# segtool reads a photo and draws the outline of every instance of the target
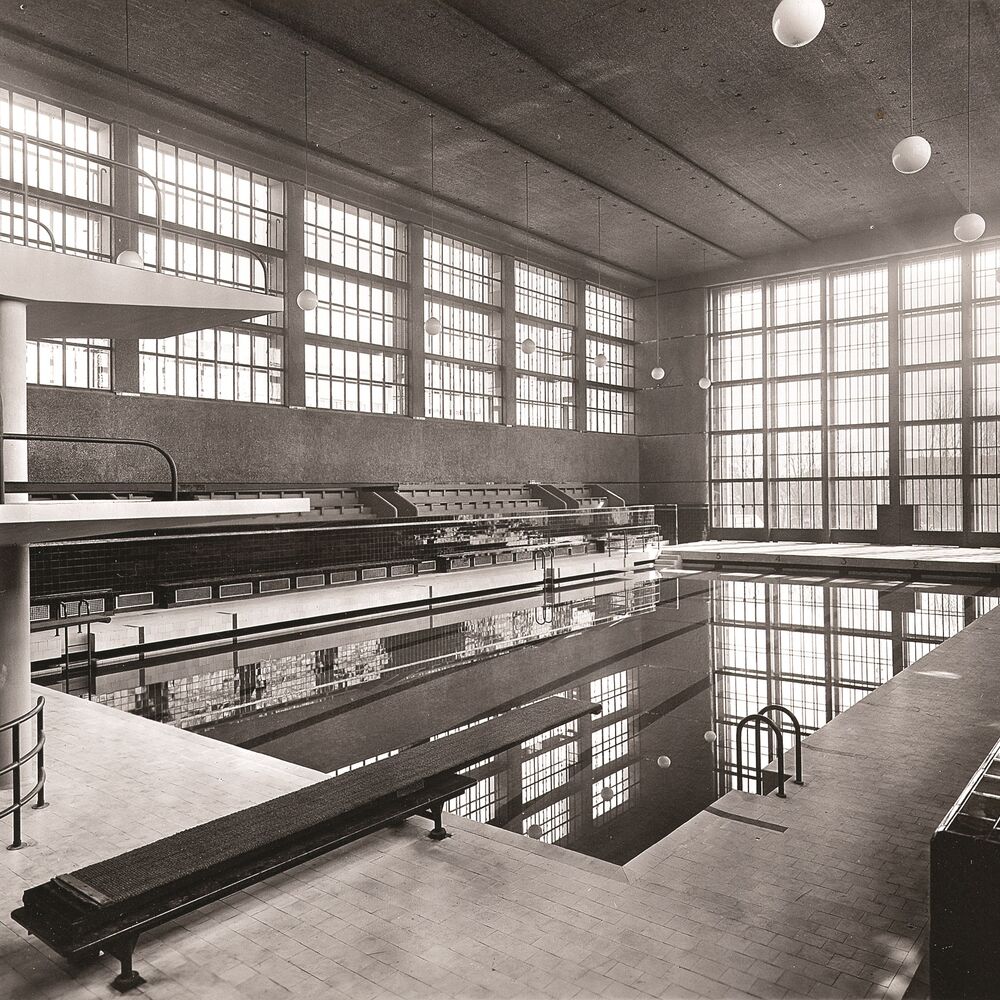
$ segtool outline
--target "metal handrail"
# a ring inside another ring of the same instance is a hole
[[[177,465],[171,455],[163,448],[149,441],[130,439],[38,434],[1,433],[0,442],[4,440],[35,441],[45,441],[65,443],[81,443],[144,447],[155,451],[165,458],[169,466],[171,487],[170,486],[171,501],[177,501],[179,497]],[[5,503],[4,475],[2,453],[0,453],[0,504]],[[0,404],[0,426],[2,426],[2,404]]]
[[[761,715],[771,712],[781,712],[791,721],[794,733],[795,743],[795,761],[796,775],[793,783],[803,785],[802,774],[802,759],[801,748],[802,744],[801,727],[797,717],[786,707],[776,704],[768,704],[757,713]]]
[[[21,811],[33,798],[37,799],[32,808],[39,809],[47,806],[44,795],[46,775],[44,764],[45,735],[44,730],[44,696],[39,696],[34,707],[15,719],[0,725],[0,733],[11,731],[12,762],[0,770],[0,776],[13,772],[12,786],[13,800],[11,805],[0,811],[0,819],[13,814],[13,832],[12,841],[7,850],[18,850],[25,846],[21,836]],[[36,719],[36,743],[22,756],[21,751],[20,726],[32,718]],[[21,784],[21,767],[37,757],[37,782],[26,794],[22,795]]]
[[[33,187],[28,183],[29,169],[28,145],[55,151],[65,158],[73,158],[100,165],[111,170],[131,171],[149,183],[155,196],[156,210],[154,221],[157,248],[155,268],[156,273],[164,273],[164,231],[182,235],[188,232],[215,244],[237,247],[255,260],[262,270],[264,294],[271,292],[268,264],[260,253],[243,243],[216,239],[212,233],[192,230],[174,223],[165,223],[163,216],[163,196],[156,178],[148,172],[134,165],[97,154],[71,148],[8,128],[0,128],[0,136],[10,137],[13,158],[15,140],[21,143],[22,183],[0,181],[0,189],[20,194],[24,208],[25,227],[22,242],[26,248],[31,242],[28,237],[28,223],[35,223],[46,230],[55,251],[55,239],[50,229],[42,223],[29,218],[29,197],[34,197],[36,204],[42,200],[58,205],[73,207],[139,226],[150,226],[139,213],[132,217],[115,211],[111,203],[78,199],[60,193],[37,186]],[[13,221],[15,217],[11,211],[12,224],[11,237],[13,242]],[[88,177],[88,197],[90,187]]]
[[[19,218],[25,221],[25,235],[27,232],[27,224],[33,224],[46,233],[48,237],[52,251],[57,251],[56,241],[52,230],[44,223],[39,220],[28,217],[25,209],[25,215],[19,216],[14,212],[14,205],[12,200],[10,212],[2,212],[3,217],[9,216],[11,220],[11,237],[13,240],[14,221]],[[13,190],[0,182],[0,190]],[[40,241],[36,239],[35,242],[36,246]],[[37,207],[37,197],[36,199],[36,209]]]
[[[776,737],[778,751],[776,756],[777,762],[778,788],[777,797],[786,798],[784,789],[786,777],[784,767],[783,735],[779,726],[770,719],[757,712],[746,717],[739,722],[736,729],[737,789],[743,791],[743,765],[742,736],[744,728],[752,722],[755,726],[755,746],[757,762],[756,775],[758,793],[763,794],[763,775],[764,767],[761,761],[761,749],[760,736],[762,723],[768,726]]]

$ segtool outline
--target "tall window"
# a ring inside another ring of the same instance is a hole
[[[426,232],[424,240],[425,319],[434,314],[442,322],[442,333],[435,335],[425,334],[425,412],[428,417],[495,423],[502,422],[500,311],[500,257],[485,249],[433,232]]]
[[[587,284],[585,312],[587,372],[587,430],[624,434],[634,434],[634,300],[621,294],[595,285]]]
[[[997,244],[949,252],[713,289],[710,302],[712,372],[710,437],[714,524],[721,528],[875,531],[879,506],[889,504],[893,489],[902,505],[912,505],[914,530],[937,532],[1000,532],[1000,467],[996,457],[1000,426],[1000,334]],[[972,330],[962,330],[965,314],[972,315]],[[965,303],[963,288],[972,287],[972,299]],[[898,379],[898,400],[889,388]]]
[[[973,259],[973,341],[972,378],[973,388],[971,433],[972,469],[965,472],[972,475],[973,517],[972,531],[1000,533],[1000,283],[997,278],[1000,265],[1000,248],[995,246],[976,250]]]
[[[962,527],[962,375],[960,363],[962,355],[962,259],[958,253],[903,262],[900,267],[899,281],[900,389],[900,462],[902,503],[915,505],[915,527],[922,530],[959,531]]]
[[[139,230],[139,251],[146,265],[153,268],[162,254],[161,271],[212,283],[258,291],[275,291],[281,288],[281,267],[284,244],[283,189],[281,182],[236,165],[142,134],[138,136],[138,167],[156,179],[156,186],[140,174],[137,182],[139,215],[155,219],[158,213],[166,227],[160,240],[155,228],[143,225]],[[263,316],[235,327],[211,328],[163,340],[140,339],[140,392],[233,401],[279,404],[283,402],[284,342],[278,316]]]
[[[307,190],[305,198],[305,231],[306,285],[317,293],[318,308],[306,313],[306,405],[315,407],[388,414],[407,413],[406,319],[407,239],[405,223]]]
[[[712,382],[711,400],[713,519],[716,526],[730,528],[755,528],[764,526],[764,434],[763,379],[764,370],[763,287],[758,281],[713,290],[711,314],[711,360]]]
[[[111,125],[66,108],[0,87],[0,180],[12,185],[26,183],[35,193],[26,206],[19,195],[0,190],[0,240],[17,242],[76,255],[108,260],[111,254],[110,218],[98,208],[110,206],[111,184],[108,166],[79,153],[108,158],[111,154]],[[103,339],[49,339],[27,343],[27,381],[41,385],[99,389],[111,389],[111,343]]]
[[[780,280],[770,283],[767,299],[768,337],[767,369],[769,488],[769,522],[776,527],[794,529],[818,529],[823,527],[822,430],[823,388],[820,376],[823,370],[823,338],[820,324],[821,302],[820,279],[814,275]]]
[[[517,424],[560,429],[573,429],[575,410],[575,357],[574,334],[575,312],[575,283],[572,279],[516,260],[514,266],[517,352],[516,359],[517,373],[516,378]],[[525,353],[522,346],[527,338],[536,345],[533,353]]]
[[[875,530],[878,504],[888,504],[888,267],[878,266],[836,272],[829,277],[829,327],[828,432],[830,495],[830,526],[835,530]]]

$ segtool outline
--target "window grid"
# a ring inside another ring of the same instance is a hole
[[[972,531],[1000,533],[1000,403],[997,398],[1000,387],[1000,282],[997,277],[1000,266],[1000,244],[975,250],[973,257],[973,395],[971,415],[971,445],[973,506]]]
[[[635,324],[633,299],[620,293],[588,283],[585,287],[585,329],[587,430],[606,433],[631,434],[635,432],[634,355]],[[606,360],[602,367],[598,367],[597,360],[600,355]]]
[[[535,321],[518,319],[516,323],[517,355],[516,395],[517,423],[522,425],[547,427],[557,429],[573,429],[575,423],[574,336],[573,329]],[[535,343],[535,351],[528,355],[521,346],[527,337]]]
[[[138,137],[138,167],[156,180],[160,195],[160,208],[163,221],[214,235],[222,239],[278,250],[284,249],[284,221],[283,184],[278,180],[222,160],[140,133]],[[147,179],[139,175],[139,213],[148,217],[155,217],[157,209],[156,191]]]
[[[405,223],[307,189],[304,198],[304,251],[307,258],[347,270],[402,282],[407,280],[407,235]]]
[[[0,87],[0,126],[27,137],[0,135],[0,180],[19,185],[26,181],[31,189],[81,201],[81,207],[70,207],[38,196],[28,201],[27,245],[57,249],[71,255],[111,260],[111,219],[99,211],[87,211],[86,203],[107,207],[112,199],[109,168],[75,153],[111,157],[111,124],[55,104]],[[50,338],[28,341],[26,350],[27,382],[38,385],[107,390],[111,389],[111,342],[103,339]],[[0,191],[0,241],[21,242],[25,241],[25,207],[21,198]],[[30,142],[31,137],[59,145],[56,151]]]
[[[503,421],[502,395],[500,315],[498,306],[500,299],[500,257],[490,251],[434,232],[426,232],[424,240],[424,321],[435,315],[442,323],[442,332],[434,336],[425,331],[425,416],[433,418],[498,423]]]
[[[112,388],[111,360],[112,356],[111,340],[67,338],[63,340],[28,340],[26,345],[27,383],[47,386],[107,390]]]
[[[283,336],[262,331],[226,327],[207,329],[161,340],[145,339],[139,341],[140,391],[144,393],[232,401],[278,404],[283,403]]]
[[[307,343],[305,347],[305,402],[308,407],[377,414],[404,415],[407,411],[406,374],[406,359],[404,355],[375,349],[371,350]]]
[[[960,365],[962,354],[962,256],[956,253],[915,258],[901,263],[899,270],[900,384],[900,501],[915,505],[914,524],[918,530],[961,531],[963,526],[962,476],[962,375]]]

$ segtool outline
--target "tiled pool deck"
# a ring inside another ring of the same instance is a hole
[[[734,792],[623,867],[595,861],[503,831],[452,819],[453,839],[437,844],[423,838],[424,820],[380,833],[153,932],[140,941],[136,964],[148,981],[140,993],[157,998],[518,997],[902,997],[922,957],[927,925],[926,892],[929,836],[997,737],[1000,718],[995,672],[1000,639],[1000,610],[978,620],[810,738],[804,751],[805,787],[791,787],[786,801]],[[52,692],[48,701],[50,809],[26,813],[26,834],[38,844],[0,857],[0,997],[108,998],[115,963],[105,957],[89,968],[72,968],[22,931],[8,916],[24,889],[54,875],[316,780],[315,772]]]

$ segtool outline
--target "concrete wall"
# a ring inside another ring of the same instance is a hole
[[[661,383],[653,383],[649,373],[656,361],[654,295],[644,296],[637,304],[637,328],[647,334],[637,353],[637,423],[639,451],[639,497],[644,502],[706,503],[707,499],[706,431],[708,424],[708,393],[698,386],[698,381],[706,372],[706,301],[704,288],[696,288],[659,295],[660,364],[667,372]]]
[[[29,432],[143,438],[167,448],[178,462],[181,480],[192,482],[239,482],[516,481],[591,481],[623,488],[631,497],[638,477],[638,439],[613,435],[483,425],[430,419],[423,420],[166,397],[135,397],[95,391],[28,387]],[[32,444],[29,474],[37,481],[129,479],[166,481],[165,464],[156,456],[136,449]]]

